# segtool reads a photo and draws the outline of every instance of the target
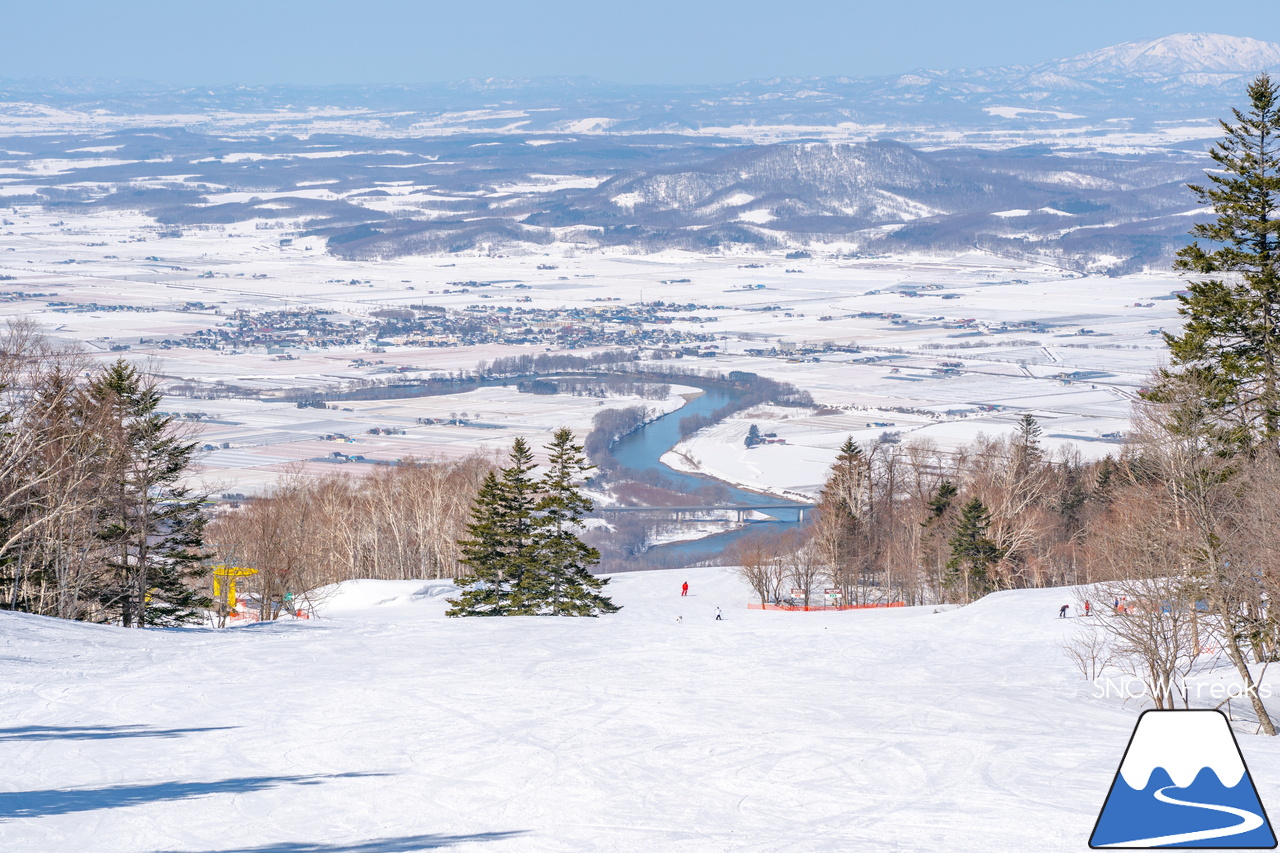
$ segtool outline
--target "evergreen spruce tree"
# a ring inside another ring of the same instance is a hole
[[[938,487],[928,502],[926,517],[922,525],[927,527],[932,526],[948,512],[958,495],[958,488],[949,480],[943,480]]]
[[[110,548],[114,580],[98,593],[107,612],[118,614],[124,627],[179,624],[197,619],[212,602],[193,587],[193,581],[208,571],[202,565],[204,515],[201,507],[206,497],[180,485],[189,472],[195,455],[195,443],[184,440],[174,428],[173,417],[156,413],[162,395],[136,368],[121,359],[104,369],[88,385],[88,398],[105,416],[109,434],[104,437],[102,495],[99,536]]]
[[[450,600],[449,616],[504,616],[520,607],[517,594],[527,572],[536,569],[537,558],[534,534],[534,511],[537,485],[531,474],[534,468],[532,453],[524,439],[517,437],[510,452],[508,466],[487,475],[473,503],[471,519],[466,528],[468,537],[460,543],[462,552],[461,562],[471,570],[473,577],[461,579],[467,586],[458,598]]]
[[[525,573],[516,591],[517,604],[514,612],[566,616],[590,616],[615,612],[620,608],[600,592],[608,581],[594,576],[590,570],[599,560],[599,552],[579,539],[582,518],[593,509],[592,501],[579,490],[579,483],[594,466],[589,463],[582,446],[574,443],[573,433],[568,428],[560,428],[547,448],[549,452],[548,469],[539,484],[540,498],[534,509],[536,568]]]
[[[448,600],[452,607],[445,612],[449,616],[504,615],[510,591],[503,574],[504,547],[505,541],[502,531],[501,506],[501,484],[496,472],[490,471],[485,477],[473,501],[470,520],[465,527],[468,538],[460,542],[461,555],[460,562],[472,572],[470,576],[457,582],[468,584],[458,598]]]
[[[871,480],[870,463],[861,448],[850,436],[846,438],[833,464],[820,496],[820,502],[824,509],[829,505],[843,507],[842,512],[852,519],[862,519],[869,508]]]
[[[1262,446],[1275,449],[1280,436],[1280,216],[1280,90],[1267,74],[1262,74],[1248,87],[1249,110],[1233,110],[1235,123],[1220,122],[1226,136],[1209,152],[1218,169],[1208,174],[1208,184],[1189,186],[1201,203],[1212,206],[1214,219],[1194,226],[1192,235],[1210,242],[1206,248],[1197,241],[1179,251],[1176,268],[1206,277],[1190,283],[1178,309],[1186,323],[1180,334],[1165,334],[1172,362],[1148,397],[1158,402],[1188,402],[1201,411],[1186,419],[1190,423],[1209,426],[1208,435],[1223,453],[1248,452]]]
[[[962,588],[966,601],[985,594],[993,587],[990,570],[1003,556],[1000,548],[987,535],[990,523],[990,514],[980,498],[974,497],[963,506],[955,531],[949,541],[951,556],[946,565],[948,572],[947,585],[953,588]]]
[[[920,539],[922,564],[929,568],[935,581],[940,587],[944,579],[944,565],[949,557],[948,548],[949,529],[953,524],[955,512],[954,507],[959,491],[952,481],[943,479],[927,503],[925,517],[920,523],[922,528]]]
[[[1042,429],[1036,419],[1030,413],[1026,413],[1020,418],[1015,444],[1019,456],[1029,464],[1040,461],[1043,455],[1039,442],[1042,434]]]
[[[1093,486],[1093,495],[1094,499],[1104,504],[1109,504],[1111,493],[1118,479],[1116,463],[1109,453],[1103,459],[1098,467]]]
[[[757,424],[750,424],[748,433],[744,441],[745,446],[749,448],[760,444],[763,440],[760,430]]]
[[[874,564],[875,550],[869,518],[871,507],[871,465],[862,449],[851,437],[847,437],[834,461],[819,496],[815,534],[821,543],[820,548],[827,563],[833,584],[841,589],[847,602],[855,601],[864,573]]]

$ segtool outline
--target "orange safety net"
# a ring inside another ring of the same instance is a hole
[[[900,607],[906,606],[903,602],[891,602],[889,603],[880,603],[845,605],[812,605],[808,606],[800,605],[789,605],[748,603],[748,610],[789,611],[839,611],[865,609]]]

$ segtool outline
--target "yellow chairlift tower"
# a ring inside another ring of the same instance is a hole
[[[236,588],[236,579],[253,575],[258,573],[257,569],[245,567],[229,566],[224,564],[213,567],[213,595],[218,604],[220,622],[219,627],[225,627],[227,616],[234,612],[237,603]]]

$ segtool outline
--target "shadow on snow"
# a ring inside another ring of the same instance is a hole
[[[155,802],[174,801],[225,793],[238,794],[255,792],[286,784],[303,785],[318,785],[329,779],[388,775],[379,773],[344,773],[338,774],[246,777],[207,782],[171,782],[137,785],[118,785],[104,788],[49,790],[17,792],[0,792],[0,820],[29,818],[132,806]]]
[[[59,740],[88,740],[141,737],[148,738],[170,738],[192,733],[232,729],[235,726],[218,726],[168,729],[161,729],[140,725],[126,725],[124,726],[25,726],[6,728],[0,728],[0,742]]]
[[[460,835],[431,834],[378,839],[360,842],[335,844],[302,842],[281,842],[262,846],[230,848],[220,848],[216,851],[204,851],[204,853],[413,853],[417,851],[446,847],[467,842],[494,841],[521,836],[526,833],[519,831],[488,832]],[[180,853],[180,851],[161,851],[161,853]]]

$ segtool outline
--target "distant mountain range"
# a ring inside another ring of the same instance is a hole
[[[287,234],[318,237],[332,254],[354,258],[487,250],[520,244],[709,251],[732,245],[841,252],[957,251],[975,247],[1012,256],[1049,259],[1080,271],[1119,272],[1164,265],[1202,211],[1184,185],[1203,176],[1206,145],[1221,132],[1211,121],[1242,101],[1246,84],[1261,70],[1280,70],[1280,44],[1230,36],[1186,34],[1116,46],[1032,66],[916,72],[891,77],[763,80],[729,86],[625,87],[585,79],[468,81],[430,86],[180,89],[123,81],[0,82],[0,165],[8,176],[1,195],[5,204],[35,204],[69,211],[117,208],[144,211],[165,229],[214,228],[233,222],[268,221]]]
[[[224,136],[155,127],[110,133],[53,134],[0,137],[0,166],[10,178],[2,188],[5,206],[34,204],[66,217],[112,209],[141,211],[167,234],[247,222],[269,225],[283,237],[316,236],[333,255],[364,259],[565,244],[586,248],[623,246],[642,251],[677,248],[703,252],[732,247],[874,253],[965,251],[974,247],[1011,256],[1048,259],[1081,271],[1118,272],[1165,264],[1199,212],[1184,184],[1203,175],[1206,158],[1185,153],[1059,153],[1046,146],[991,150],[963,147],[926,152],[891,140],[855,144],[799,141],[757,146],[704,137],[651,134],[548,137],[544,134],[468,134],[388,140],[354,134]]]
[[[1037,72],[1100,77],[1144,75],[1168,77],[1191,74],[1226,74],[1234,77],[1243,74],[1253,74],[1264,69],[1280,66],[1280,44],[1250,38],[1198,33],[1172,35],[1152,40],[1134,41],[1085,53],[1065,59],[1048,62],[1036,67]]]
[[[1280,71],[1280,45],[1250,38],[1209,34],[1179,34],[1146,41],[1135,41],[1037,65],[943,70],[923,69],[902,75],[873,77],[778,78],[727,85],[673,86],[629,86],[578,78],[519,80],[472,80],[426,85],[301,87],[291,86],[170,87],[127,80],[0,81],[0,113],[25,102],[72,110],[105,110],[126,115],[187,113],[214,110],[247,112],[325,107],[402,114],[389,123],[411,124],[424,118],[468,111],[472,130],[493,130],[514,125],[520,132],[628,133],[775,126],[822,128],[852,123],[885,125],[888,131],[919,126],[966,128],[1067,125],[1121,118],[1140,122],[1210,117],[1220,113],[1225,100],[1238,99],[1248,80],[1262,70]]]

